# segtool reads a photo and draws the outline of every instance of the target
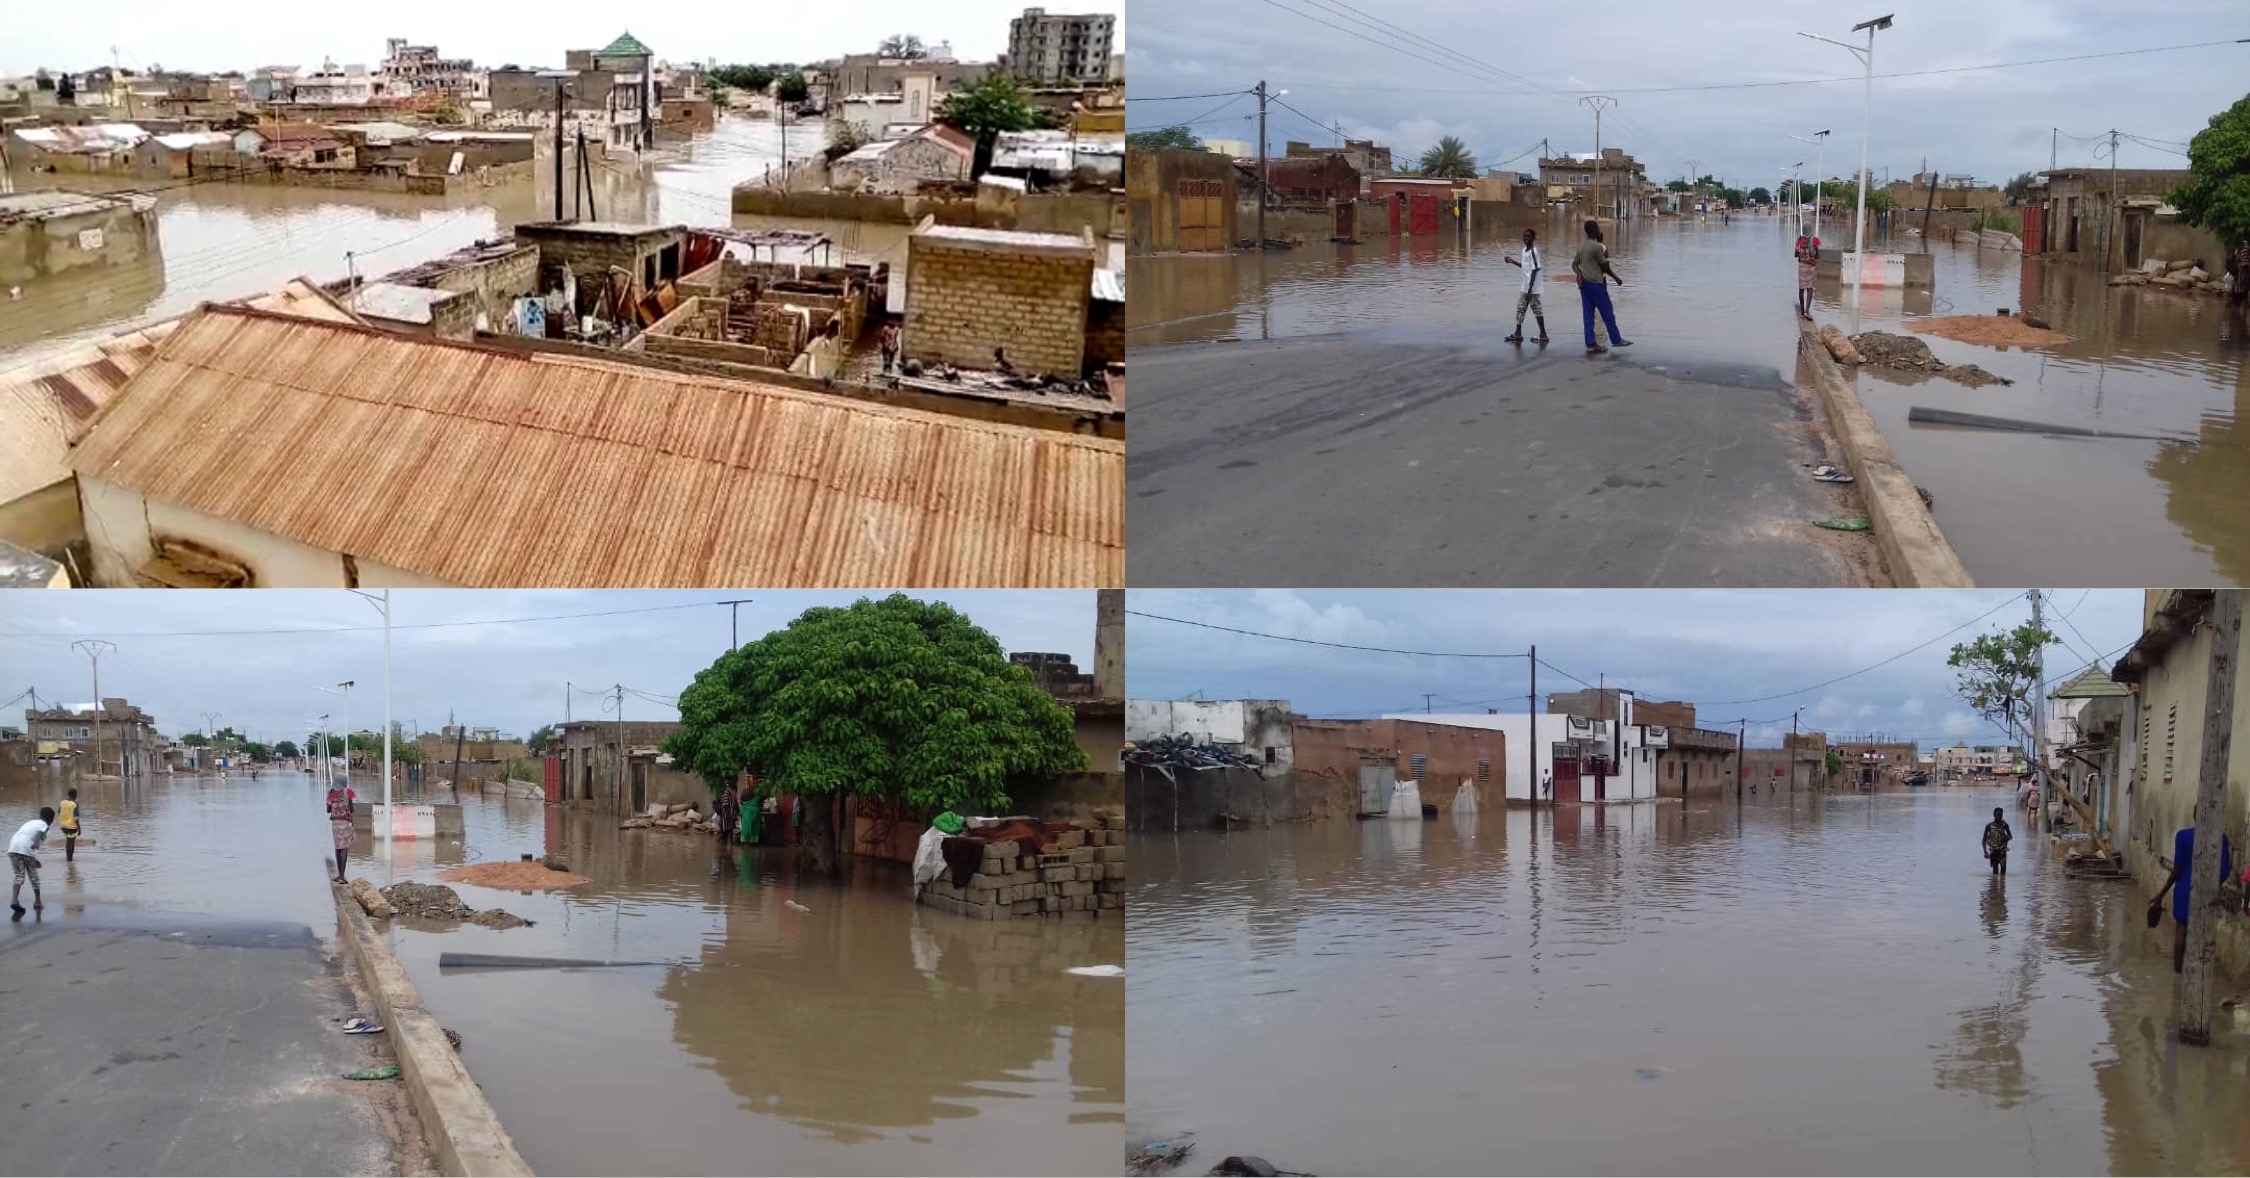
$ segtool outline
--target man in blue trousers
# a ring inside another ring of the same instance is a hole
[[[1621,338],[1606,284],[1612,278],[1621,286],[1625,282],[1610,265],[1599,224],[1591,219],[1584,223],[1585,239],[1575,254],[1573,267],[1581,300],[1585,341],[1588,354],[1601,354],[1609,350],[1598,343],[1595,326],[1597,309],[1614,347],[1630,346],[1631,341]]]

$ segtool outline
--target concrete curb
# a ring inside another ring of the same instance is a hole
[[[1799,354],[1811,367],[1813,382],[1869,514],[1871,530],[1895,586],[1905,588],[1972,588],[1973,581],[1909,478],[1895,460],[1886,440],[1817,334],[1817,325],[1800,321]]]
[[[347,890],[332,887],[337,905],[339,937],[355,959],[397,1056],[400,1071],[442,1173],[463,1178],[515,1178],[534,1174],[435,1020],[422,1006],[417,989]]]

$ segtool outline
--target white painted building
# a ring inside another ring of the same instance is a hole
[[[1133,743],[1186,735],[1198,741],[1228,747],[1262,759],[1270,772],[1288,771],[1293,762],[1293,714],[1288,700],[1150,700],[1130,699],[1126,701],[1126,741]]]
[[[1590,721],[1564,714],[1492,713],[1447,714],[1393,713],[1383,718],[1502,731],[1510,762],[1505,778],[1509,801],[1572,800],[1574,774],[1576,800],[1609,804],[1655,800],[1657,794],[1658,756],[1668,745],[1669,730],[1665,726],[1633,723],[1633,698],[1619,692],[1622,721]],[[1531,749],[1532,764],[1525,764],[1524,749]],[[1564,771],[1556,778],[1558,759]],[[1554,781],[1551,792],[1541,787]]]
[[[921,128],[903,137],[865,144],[835,161],[830,167],[830,186],[840,191],[867,191],[886,194],[911,194],[927,182],[958,182],[967,179],[973,158],[973,144],[965,135],[950,128],[934,125]]]

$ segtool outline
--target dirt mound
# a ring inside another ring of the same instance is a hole
[[[477,910],[463,903],[453,889],[444,886],[402,882],[382,890],[382,896],[398,914],[436,920],[466,921],[490,928],[501,929],[530,925],[531,922],[500,909]]]
[[[465,865],[438,872],[439,878],[454,882],[499,889],[525,891],[569,887],[589,882],[587,877],[550,867],[541,862],[521,861],[500,861]]]
[[[1934,335],[1964,343],[1991,346],[2042,347],[2068,343],[2072,337],[2058,331],[2033,326],[2014,316],[1989,316],[1962,315],[1924,318],[1909,322],[1906,326],[1913,332]]]
[[[1869,331],[1850,338],[1863,364],[1942,375],[1973,387],[1995,384],[2013,384],[2010,380],[1973,365],[1949,366],[1935,356],[1921,339],[1880,331]]]

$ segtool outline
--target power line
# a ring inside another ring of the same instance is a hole
[[[1339,649],[1433,657],[1476,659],[1519,659],[1528,657],[1525,653],[1483,653],[1410,650],[1334,642],[1261,632],[1127,609],[1128,615],[1177,624],[1259,638]]]
[[[1128,95],[1126,102],[1161,102],[1195,100],[1225,97],[1229,95],[1242,96],[1247,95],[1249,91],[1229,91],[1200,94],[1160,96],[1146,96]]]
[[[2009,597],[1988,611],[1874,664],[1797,690],[1743,700],[1712,701],[1702,706],[1733,706],[1760,703],[1807,694],[1886,666],[1984,620],[2026,597],[2024,592]]]
[[[1474,70],[1457,63],[1425,54],[1389,41],[1375,39],[1366,32],[1325,20],[1275,0],[1262,0],[1262,2],[1288,13],[1346,34],[1367,43],[1412,57],[1423,62],[1489,82],[1504,80],[1488,68],[1480,67]]]

